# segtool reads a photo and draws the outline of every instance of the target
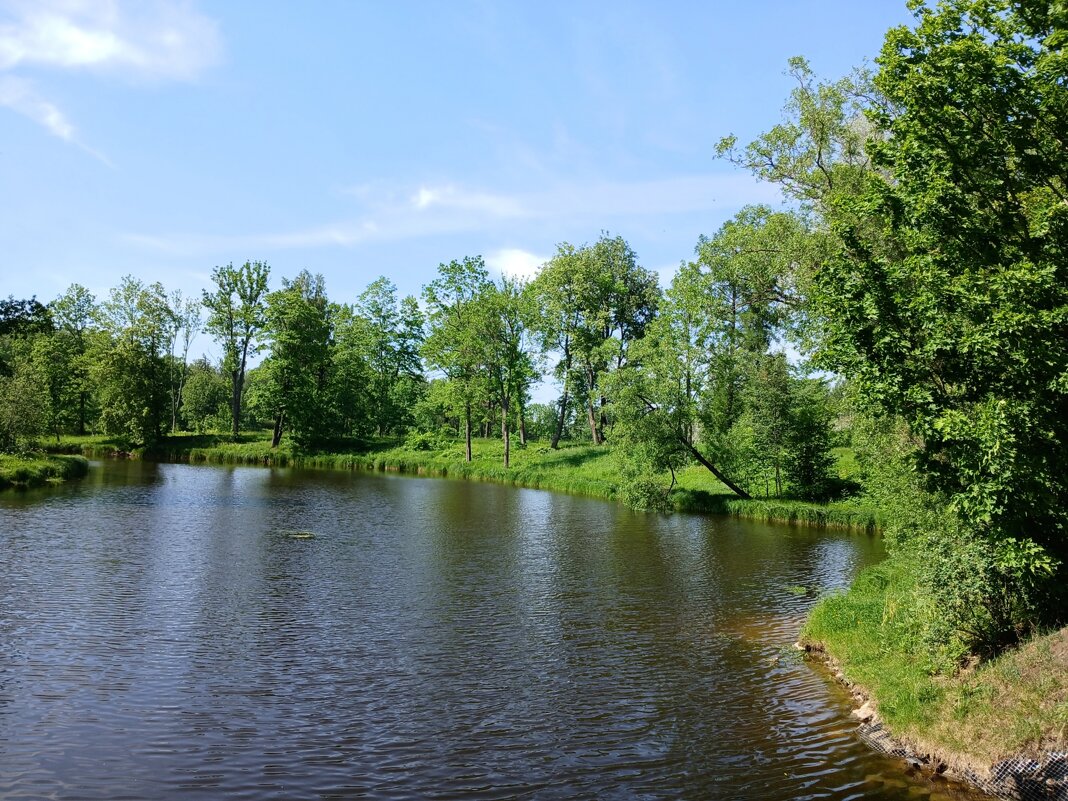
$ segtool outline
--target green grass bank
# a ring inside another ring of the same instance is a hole
[[[285,438],[277,449],[271,449],[268,432],[252,432],[232,441],[226,436],[210,434],[172,436],[150,448],[133,448],[115,439],[93,436],[67,438],[57,449],[94,458],[125,457],[196,463],[232,464],[389,472],[496,482],[521,487],[552,490],[618,501],[621,476],[610,447],[570,444],[555,451],[542,442],[512,447],[510,468],[503,468],[503,443],[495,439],[474,440],[472,462],[465,462],[462,442],[435,443],[432,449],[412,448],[399,439],[332,443],[328,450],[301,451]],[[677,511],[737,516],[760,521],[871,531],[878,530],[879,519],[873,510],[854,500],[820,504],[787,499],[738,499],[704,468],[696,465],[678,473],[678,483],[669,496],[669,504]],[[852,453],[843,453],[839,459],[850,460]]]
[[[921,646],[913,640],[897,613],[909,603],[917,582],[905,559],[892,558],[863,572],[848,591],[825,598],[813,610],[801,634],[801,644],[832,660],[846,680],[872,701],[876,713],[895,738],[919,754],[929,754],[959,776],[971,772],[981,778],[995,762],[1020,755],[1038,759],[1043,752],[1068,750],[1068,629],[1047,633],[978,666],[966,666],[953,675],[933,674]]]
[[[60,483],[85,476],[88,472],[88,460],[82,455],[61,455],[40,453],[23,456],[0,454],[0,489],[13,488],[25,488],[54,483]]]

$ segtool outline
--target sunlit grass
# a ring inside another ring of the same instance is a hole
[[[81,456],[38,454],[19,456],[0,454],[0,488],[15,486],[24,487],[38,486],[48,483],[56,483],[84,476],[88,471],[88,461]]]
[[[821,648],[838,661],[845,676],[876,698],[879,715],[894,733],[923,749],[939,751],[955,767],[983,768],[1012,754],[1068,750],[1068,629],[1047,634],[976,668],[968,667],[952,675],[934,673],[922,647],[900,612],[910,603],[917,584],[912,565],[905,559],[892,559],[863,571],[848,591],[825,598],[815,607],[802,633],[802,643]]]

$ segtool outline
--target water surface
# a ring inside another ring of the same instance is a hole
[[[847,695],[789,647],[816,595],[844,586],[860,568],[883,557],[875,537],[692,516],[644,515],[601,501],[486,484],[341,473],[115,462],[96,465],[87,481],[53,490],[0,496],[0,799],[404,799],[658,799],[923,798],[933,789],[897,762],[872,753],[855,738]]]

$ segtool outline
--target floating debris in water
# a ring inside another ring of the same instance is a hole
[[[305,530],[284,529],[277,532],[284,536],[291,539],[312,539],[316,536],[313,531]]]

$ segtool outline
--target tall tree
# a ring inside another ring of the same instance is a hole
[[[87,354],[89,334],[96,317],[96,299],[86,288],[78,284],[73,284],[49,306],[58,332],[66,332],[65,340],[71,349],[67,372],[70,394],[74,397],[77,408],[75,431],[83,436],[86,432],[91,392]]]
[[[264,261],[247,262],[237,269],[231,263],[224,267],[216,267],[211,275],[216,288],[212,292],[203,291],[203,304],[208,310],[206,328],[223,348],[223,365],[231,379],[231,402],[232,436],[237,437],[240,432],[243,393],[248,358],[259,351],[258,339],[266,323],[266,298],[270,268]]]
[[[484,356],[484,320],[480,316],[476,300],[492,286],[482,258],[478,256],[439,265],[438,277],[424,288],[423,297],[427,308],[428,334],[423,346],[423,355],[429,368],[442,371],[448,380],[450,402],[459,413],[464,425],[465,457],[468,462],[472,459],[472,433],[473,411],[486,391],[485,375],[482,371]]]
[[[201,303],[191,299],[184,298],[181,292],[177,290],[168,295],[168,304],[171,314],[167,348],[169,368],[169,381],[171,408],[171,431],[177,430],[180,409],[182,404],[183,392],[189,371],[188,358],[189,349],[193,338],[199,333],[202,324]]]
[[[591,439],[595,445],[604,440],[606,422],[605,411],[606,399],[601,387],[602,376],[624,364],[630,343],[642,335],[645,327],[655,315],[659,294],[656,275],[638,266],[636,256],[624,239],[604,233],[594,245],[578,248],[566,243],[559,244],[557,254],[544,267],[531,285],[532,300],[540,312],[535,325],[544,348],[561,355],[554,372],[562,385],[557,432],[552,445],[557,446],[572,396],[582,393]]]
[[[268,294],[266,314],[270,353],[262,366],[270,380],[270,391],[275,411],[272,447],[277,449],[284,431],[288,429],[299,444],[306,445],[335,433],[335,419],[328,401],[333,340],[333,318],[335,311],[328,300],[322,275],[313,275],[305,269],[292,280],[283,280],[282,288]]]
[[[98,319],[102,330],[93,338],[90,375],[99,400],[101,424],[106,432],[125,436],[137,443],[148,444],[162,438],[168,405],[168,374],[165,356],[172,320],[165,291],[159,283],[148,285],[127,275],[98,308]]]

